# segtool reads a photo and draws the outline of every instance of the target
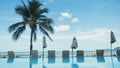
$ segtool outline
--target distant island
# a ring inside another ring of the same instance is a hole
[[[119,48],[120,50],[120,47],[117,47],[113,49],[112,48],[113,52],[116,52]],[[104,51],[111,51],[111,49],[104,49]]]

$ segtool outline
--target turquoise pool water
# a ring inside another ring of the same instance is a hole
[[[0,68],[120,68],[120,58],[118,57],[111,57],[113,58],[109,57],[81,57],[77,58],[75,57],[73,58],[43,58],[45,59],[40,58],[36,59],[24,58],[18,58],[12,59],[4,58],[0,58]]]

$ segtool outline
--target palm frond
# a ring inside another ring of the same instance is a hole
[[[28,9],[23,0],[22,0],[23,6],[17,6],[15,9],[16,13],[20,15],[25,19],[30,18],[30,13]]]
[[[39,9],[36,9],[36,10],[33,15],[33,16],[35,20],[39,19],[40,15],[40,13]]]
[[[25,29],[26,29],[24,25],[18,28],[17,29],[13,34],[12,36],[13,40],[17,40],[20,36],[22,32],[23,33]]]
[[[38,20],[44,19],[47,18],[45,15],[40,14]]]
[[[25,25],[24,22],[20,22],[13,24],[10,26],[8,28],[9,33],[13,32],[15,30],[19,27]]]
[[[51,37],[49,35],[47,31],[40,25],[39,24],[39,28],[43,34],[44,34],[52,41],[53,41]]]
[[[37,23],[43,27],[41,28],[43,28],[47,31],[48,31],[53,34],[54,32],[54,30],[52,26],[53,20],[50,18],[44,18],[46,19],[41,19],[41,22]]]
[[[36,0],[31,0],[33,1],[28,1],[29,5],[29,7],[28,5],[31,15],[35,15],[34,14],[37,9],[39,9],[39,8],[42,4]]]
[[[46,24],[50,25],[54,23],[52,19],[50,18],[44,17],[44,16],[40,18],[39,19],[38,21],[44,22]]]
[[[48,9],[46,8],[42,8],[44,9],[40,9],[40,14],[48,13]]]
[[[50,24],[48,25],[53,24],[53,20],[51,18],[47,18],[46,20],[47,24]]]
[[[30,12],[28,8],[25,4],[23,0],[22,1],[23,5],[25,9],[25,16],[29,18],[30,18]]]
[[[41,25],[42,28],[44,28],[44,30],[48,31],[53,34],[54,32],[54,31],[51,25],[45,24],[45,22],[42,22],[38,25]]]

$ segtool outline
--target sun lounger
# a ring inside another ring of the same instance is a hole
[[[84,51],[82,50],[77,50],[77,52],[76,56],[79,57],[83,57],[84,55]]]
[[[31,58],[38,58],[38,51],[36,50],[32,50],[31,53]]]
[[[48,63],[51,64],[55,63],[55,56],[56,58],[55,54],[55,50],[48,50]]]
[[[118,57],[119,55],[120,57],[120,49],[118,49],[116,53]]]
[[[48,50],[48,58],[55,58],[55,50]]]
[[[77,50],[76,54],[77,60],[77,62],[84,62],[84,51],[82,50]]]
[[[100,49],[102,50],[96,50],[96,55],[99,56],[104,56],[104,50]]]
[[[62,57],[64,58],[69,57],[69,50],[63,50],[62,53]]]
[[[69,59],[70,54],[69,50],[63,50],[62,53],[62,62],[65,63],[69,63],[70,61],[70,57]]]
[[[8,51],[8,58],[15,58],[15,55],[13,51]]]

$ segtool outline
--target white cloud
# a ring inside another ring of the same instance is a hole
[[[111,31],[111,29],[102,29],[102,28],[96,28],[88,31],[79,31],[75,33],[75,35],[74,34],[63,34],[62,36],[61,34],[55,34],[54,37],[53,37],[55,40],[71,40],[72,41],[73,38],[75,36],[77,38],[78,41],[82,40],[82,41],[86,41],[87,40],[87,41],[99,41],[99,42],[105,42],[105,43],[109,43],[110,40],[110,31]],[[60,28],[57,31],[60,31]],[[63,30],[61,29],[61,31]],[[61,26],[60,26],[61,27]],[[114,32],[115,32],[115,31]],[[118,39],[117,40],[118,40]]]
[[[64,21],[64,20],[68,19],[72,22],[70,23],[75,23],[79,22],[79,19],[73,16],[72,17],[72,13],[66,12],[61,12],[60,16],[58,16],[58,20],[60,21]]]
[[[96,28],[88,31],[77,31],[75,35],[71,34],[67,35],[58,35],[60,36],[56,35],[55,34],[55,38],[60,40],[61,38],[61,40],[64,39],[69,39],[74,37],[72,36],[77,36],[75,37],[79,40],[93,40],[105,42],[109,42],[110,34],[111,29],[104,29],[100,28]],[[58,31],[64,31],[69,29],[69,26],[58,26],[58,28],[57,26],[55,30]]]
[[[61,21],[68,19],[71,19],[72,17],[72,15],[70,13],[66,12],[62,12],[61,12],[59,17],[58,15],[58,20]]]
[[[62,17],[67,18],[72,18],[71,14],[67,12],[62,12],[61,15]]]
[[[73,18],[72,21],[72,23],[76,23],[80,21],[79,20],[78,18]]]
[[[109,34],[109,33],[111,29],[93,29],[93,30],[85,32],[83,31],[84,32],[80,31],[79,32],[77,35],[77,38],[80,40],[97,40],[106,41],[106,37],[108,40]]]
[[[58,25],[60,26],[56,26],[54,27],[55,31],[59,32],[60,31],[66,31],[70,29],[70,26],[68,25]]]

